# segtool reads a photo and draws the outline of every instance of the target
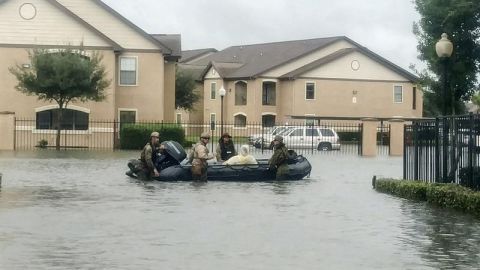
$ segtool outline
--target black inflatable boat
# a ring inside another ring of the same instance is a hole
[[[258,164],[252,165],[231,165],[229,166],[218,163],[209,163],[207,173],[209,181],[268,181],[275,180],[275,172],[269,170],[268,159],[257,159]],[[185,151],[181,145],[173,141],[162,142],[165,146],[165,154],[170,156],[178,162],[172,166],[170,161],[168,167],[161,168],[159,177],[154,177],[153,180],[164,181],[191,181],[191,164],[186,164],[182,165],[186,156]],[[311,165],[307,159],[300,155],[292,155],[288,162],[289,171],[287,180],[300,180],[310,174],[311,170]],[[141,162],[138,160],[131,160],[127,163],[130,170],[127,174],[132,177],[136,177],[136,169]],[[160,163],[157,168],[162,166]]]

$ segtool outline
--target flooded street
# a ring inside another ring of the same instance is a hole
[[[291,182],[258,182],[254,183],[214,182],[195,184],[188,182],[142,182],[131,179],[124,175],[127,160],[137,156],[138,152],[73,152],[34,151],[30,152],[0,152],[0,173],[4,174],[0,193],[0,269],[262,269],[471,269],[480,266],[480,221],[469,215],[433,207],[421,202],[414,202],[379,193],[371,189],[372,175],[397,178],[402,176],[402,158],[317,155],[308,156],[313,168],[311,177],[301,181]]]

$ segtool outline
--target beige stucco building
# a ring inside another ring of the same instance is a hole
[[[412,74],[346,37],[333,37],[250,45],[234,46],[218,52],[207,50],[187,51],[188,58],[184,56],[180,61],[182,69],[198,69],[203,66],[203,72],[197,75],[203,97],[192,114],[177,110],[177,120],[188,120],[194,117],[203,121],[220,121],[221,107],[221,98],[218,91],[222,86],[226,91],[224,98],[224,122],[231,123],[238,127],[243,127],[248,123],[262,123],[269,125],[291,121],[291,116],[339,117],[414,118],[422,116],[422,93],[416,84],[418,78]]]
[[[27,2],[18,0],[0,1],[0,93],[0,111],[14,112],[17,118],[36,118],[36,125],[22,129],[48,129],[54,126],[52,115],[57,107],[55,103],[39,102],[35,96],[27,96],[15,90],[16,78],[8,71],[9,67],[19,65],[25,68],[30,68],[28,54],[31,49],[38,48],[52,49],[66,47],[83,48],[87,54],[97,50],[103,57],[103,64],[106,68],[111,84],[107,91],[107,98],[102,102],[94,102],[69,104],[70,114],[69,121],[75,126],[89,129],[87,120],[152,121],[174,121],[175,87],[175,66],[181,52],[179,35],[149,35],[99,0],[31,0]]]

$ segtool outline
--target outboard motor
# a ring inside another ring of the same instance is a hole
[[[155,166],[157,170],[161,171],[167,168],[175,165],[179,165],[181,161],[185,159],[186,154],[182,146],[178,142],[172,141],[165,141],[160,144],[164,146],[164,150],[158,152],[154,162]]]

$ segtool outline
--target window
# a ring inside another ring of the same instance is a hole
[[[210,116],[210,120],[211,130],[215,130],[216,120],[216,115],[215,113],[211,113]]]
[[[135,123],[136,121],[136,110],[132,110],[124,111],[121,110],[119,113],[120,117],[120,123]]]
[[[319,136],[319,133],[317,129],[306,129],[306,136],[312,136],[316,137]]]
[[[403,87],[401,86],[394,86],[394,103],[402,103],[403,101]]]
[[[247,105],[247,84],[244,82],[237,82],[235,85],[235,105],[239,106],[243,105]]]
[[[276,104],[276,83],[274,82],[265,82],[263,83],[262,92],[262,105],[275,106]]]
[[[121,57],[120,60],[120,85],[131,85],[129,86],[137,85],[137,58],[135,57]]]
[[[216,82],[212,82],[211,85],[211,93],[210,98],[212,99],[216,99]]]
[[[304,130],[302,129],[295,129],[294,131],[290,133],[290,136],[303,136],[304,132]]]
[[[182,114],[181,113],[177,113],[176,116],[176,122],[177,124],[181,124],[182,122]]]
[[[334,136],[334,132],[333,134],[332,130],[328,129],[321,129],[322,136]]]
[[[305,98],[308,100],[314,100],[315,98],[315,84],[313,83],[306,83]]]
[[[63,116],[62,120],[60,124],[61,129],[66,130],[88,130],[89,124],[89,114],[84,112],[68,109],[63,109]],[[53,110],[42,111],[36,113],[36,129],[43,129],[56,130],[59,124],[57,120],[59,109],[51,109]]]
[[[275,126],[276,116],[274,115],[263,115],[262,118],[262,123],[263,127],[271,127]]]
[[[246,127],[246,116],[244,115],[238,114],[240,115],[236,115],[234,119],[234,127]]]
[[[416,87],[413,87],[412,92],[413,97],[412,104],[412,109],[415,110],[416,110],[416,99],[417,93],[416,89],[417,91]]]

